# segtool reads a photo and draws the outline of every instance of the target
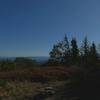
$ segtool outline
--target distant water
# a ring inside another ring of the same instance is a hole
[[[29,59],[35,60],[39,63],[47,62],[46,61],[50,58],[46,56],[37,56],[35,57],[24,57],[27,58],[31,58]],[[9,59],[7,60],[12,60],[12,61],[16,59],[16,57],[0,57],[0,60],[6,60]]]

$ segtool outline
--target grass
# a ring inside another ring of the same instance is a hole
[[[69,79],[70,78],[75,75],[78,70],[74,70],[77,68],[70,68],[70,69],[66,67],[62,67],[63,66],[59,67],[51,67],[39,68],[39,67],[37,68],[17,70],[12,71],[0,72],[0,100],[32,100],[34,96],[38,94],[41,88],[45,87],[46,86],[52,86],[56,88],[57,90],[60,86],[60,89]]]
[[[0,98],[3,98],[1,99],[0,100],[25,100],[23,98],[32,98],[39,93],[40,89],[44,88],[46,85],[45,83],[45,85],[40,83],[41,82],[32,82],[25,80],[27,81],[20,82],[22,81],[7,81],[5,87],[4,86],[0,86]],[[55,87],[58,87],[66,83],[64,82],[66,81],[57,81],[53,82],[48,82],[47,86],[48,85]],[[30,100],[32,99],[28,99]]]

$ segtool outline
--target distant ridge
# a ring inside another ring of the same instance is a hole
[[[25,58],[29,58],[33,60],[35,60],[39,63],[47,62],[46,61],[50,58],[47,56],[35,56],[33,57],[23,57]],[[11,60],[12,60],[12,61],[16,59],[18,57],[0,57],[0,60],[8,60],[6,59]],[[19,56],[19,58],[20,58],[20,57]]]

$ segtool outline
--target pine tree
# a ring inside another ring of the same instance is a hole
[[[83,41],[83,43],[81,49],[81,63],[84,67],[87,66],[88,66],[89,61],[88,63],[90,52],[90,47],[88,41],[87,36],[86,36]]]
[[[95,43],[93,41],[91,48],[90,46],[90,51],[91,55],[93,58],[97,58],[97,52]]]
[[[99,43],[97,50],[98,48],[97,52],[98,50],[98,59],[100,59],[100,45]]]
[[[77,64],[78,62],[79,54],[79,50],[77,44],[77,42],[75,38],[72,38],[71,43],[71,56],[72,64]]]
[[[64,40],[60,42],[58,42],[55,46],[54,44],[52,51],[48,54],[50,54],[51,59],[53,59],[57,61],[61,61],[63,63],[67,63],[65,64],[69,63],[70,52],[69,43],[66,35],[65,34]]]
[[[94,67],[97,65],[99,57],[98,56],[98,52],[97,52],[95,43],[93,42],[90,48],[90,64]]]
[[[56,61],[60,59],[62,55],[62,53],[59,49],[59,45],[57,43],[55,46],[54,44],[52,51],[48,54],[50,54],[50,57],[51,59]]]
[[[82,49],[83,47],[83,54],[86,58],[88,56],[90,47],[89,46],[87,37],[84,38]]]
[[[64,50],[63,55],[63,57],[65,65],[70,65],[70,59],[71,61],[70,57],[71,59],[70,49],[69,42],[67,36],[65,35],[63,43]]]

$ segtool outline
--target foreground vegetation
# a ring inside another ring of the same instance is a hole
[[[36,63],[36,62],[29,59],[25,59],[25,57],[22,61],[22,57],[20,62],[20,60],[10,61],[9,60],[5,61],[1,61],[1,64],[2,65],[3,62],[3,67],[1,66],[0,75],[0,99],[3,100],[37,100],[54,99],[56,100],[59,96],[59,94],[62,94],[63,90],[66,85],[68,83],[72,81],[73,80],[77,80],[76,75],[77,77],[77,73],[80,74],[80,69],[72,66],[72,67],[67,68],[66,66],[48,66],[42,67],[44,66]],[[56,94],[47,96],[47,94],[43,95],[39,94],[41,93],[41,90],[49,86],[49,87],[53,87],[56,92]],[[27,67],[25,66],[26,64],[27,66]],[[20,65],[22,66],[19,66]],[[4,67],[5,66],[7,67]],[[63,89],[62,88],[63,86]]]
[[[41,64],[36,62],[36,61],[29,58],[17,58],[14,60],[1,60],[0,63],[0,99],[3,100],[80,100],[80,96],[81,94],[83,100],[99,100],[100,96],[99,95],[100,88],[100,54],[99,52],[100,48],[96,46],[97,45],[93,42],[92,44],[89,44],[87,37],[85,37],[80,48],[77,44],[77,42],[76,38],[72,38],[71,42],[68,41],[67,36],[65,36],[64,40],[59,42],[53,46],[53,48],[50,53],[50,59],[46,62]],[[55,93],[51,95],[47,93],[47,91],[52,92],[52,91]],[[52,89],[54,90],[52,90],[45,90],[46,86]],[[41,92],[42,88],[44,91]]]
[[[9,71],[3,72],[5,71],[0,72],[0,96],[1,100],[44,100],[48,98],[49,100],[52,96],[52,98],[55,98],[55,100],[59,97],[59,98],[62,98],[58,96],[60,95],[58,94],[62,94],[64,87],[66,87],[69,82],[73,81],[73,77],[75,82],[75,74],[77,77],[76,72],[77,70],[77,72],[80,71],[76,69],[76,71],[75,70],[73,71],[70,69],[68,69],[64,67],[58,67],[52,68],[48,67],[46,68],[34,68],[30,70],[31,69],[27,69],[23,70],[23,69],[18,70],[20,69],[13,71]],[[41,93],[40,95],[41,89],[42,89],[46,87],[49,87],[47,86],[52,87],[53,87],[56,92],[56,94],[48,96],[45,93],[45,96],[41,97]],[[63,90],[62,88],[63,86]],[[39,99],[36,99],[37,98]]]

